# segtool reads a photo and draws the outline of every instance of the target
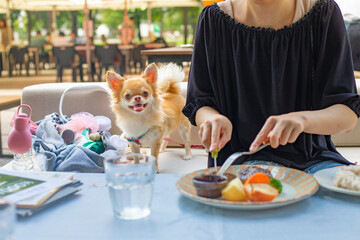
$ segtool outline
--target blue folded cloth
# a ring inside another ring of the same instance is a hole
[[[103,162],[105,158],[117,155],[115,149],[110,149],[99,155],[89,149],[82,146],[72,145],[66,145],[64,141],[55,128],[53,123],[48,119],[44,119],[37,128],[35,140],[33,145],[36,150],[37,160],[42,171],[66,171],[88,173],[95,173],[104,172]]]

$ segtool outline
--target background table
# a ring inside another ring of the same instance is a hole
[[[16,95],[10,95],[8,96],[0,96],[0,111],[8,109],[14,107],[19,106],[21,101],[21,97]]]
[[[148,63],[169,62],[173,62],[179,64],[180,66],[182,62],[191,62],[193,48],[181,47],[172,47],[170,48],[164,48],[147,50],[143,50],[142,49],[141,54],[147,56],[148,58]]]
[[[152,208],[152,213],[148,218],[137,220],[117,220],[113,215],[107,189],[105,185],[105,174],[76,174],[75,178],[83,180],[83,188],[75,197],[37,214],[29,218],[18,220],[14,239],[38,240],[75,239],[97,240],[114,239],[210,239],[247,239],[288,239],[347,239],[359,239],[360,229],[360,198],[346,196],[322,190],[314,196],[298,203],[285,207],[263,211],[239,211],[220,209],[197,203],[182,196],[177,190],[175,184],[181,175],[173,175],[161,174],[156,176]]]

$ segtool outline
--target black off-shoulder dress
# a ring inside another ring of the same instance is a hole
[[[248,150],[250,145],[269,116],[283,114],[296,111],[323,109],[335,104],[345,104],[360,116],[360,99],[356,91],[350,47],[342,15],[338,6],[333,0],[319,0],[303,18],[290,26],[278,30],[249,27],[236,21],[222,11],[216,3],[205,8],[199,18],[188,84],[187,102],[183,112],[195,126],[195,111],[204,106],[210,106],[229,118],[233,125],[233,132],[231,140],[219,153],[218,164],[223,164],[227,157],[235,152]],[[350,164],[347,160],[337,152],[329,136],[302,133],[295,143],[273,149],[269,147],[253,155],[240,158],[235,164],[248,160],[261,160],[272,161],[286,166],[303,170],[322,161],[331,160],[345,164]],[[208,165],[212,166],[213,162],[209,157]]]

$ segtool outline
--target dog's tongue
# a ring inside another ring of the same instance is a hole
[[[134,106],[134,110],[136,111],[140,111],[144,110],[144,106],[142,104],[138,104]]]

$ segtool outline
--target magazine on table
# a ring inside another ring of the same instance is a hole
[[[63,186],[54,189],[49,192],[44,192],[25,199],[20,201],[16,203],[16,207],[19,208],[35,208],[40,206],[43,204],[60,190],[67,187],[71,185],[71,186],[78,185],[78,181],[72,181],[72,183],[65,186]],[[65,179],[72,180],[74,176],[74,173],[70,172],[61,172],[41,171],[37,171],[35,172],[31,172],[31,174],[35,174],[36,175],[50,177],[60,179]]]
[[[16,212],[18,216],[22,218],[29,217],[50,207],[54,205],[67,200],[75,197],[75,193],[77,193],[81,188],[82,182],[78,181],[74,181],[74,182],[63,187],[48,198],[39,205],[30,207],[31,208],[21,208],[17,207]]]
[[[69,178],[65,177],[50,177],[51,173],[45,173],[39,174],[27,172],[22,172],[2,170],[0,168],[0,199],[3,199],[11,201],[19,205],[18,203],[22,203],[25,206],[27,203],[27,207],[36,206],[40,205],[59,190],[65,186],[73,183],[70,179],[70,175],[67,175]]]

